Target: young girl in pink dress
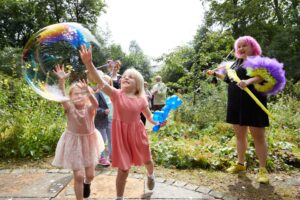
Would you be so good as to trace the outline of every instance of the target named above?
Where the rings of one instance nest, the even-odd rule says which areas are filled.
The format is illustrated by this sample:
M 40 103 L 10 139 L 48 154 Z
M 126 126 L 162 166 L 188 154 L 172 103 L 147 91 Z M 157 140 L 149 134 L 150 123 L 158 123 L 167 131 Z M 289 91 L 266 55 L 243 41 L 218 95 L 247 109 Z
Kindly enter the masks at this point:
M 92 93 L 92 89 L 88 87 L 85 81 L 81 81 L 72 85 L 69 92 L 70 100 L 62 103 L 67 117 L 67 127 L 59 140 L 56 148 L 55 157 L 52 163 L 53 165 L 66 168 L 73 170 L 74 180 L 74 187 L 76 198 L 77 200 L 81 200 L 88 197 L 90 194 L 90 185 L 95 175 L 94 169 L 98 161 L 100 153 L 104 150 L 104 144 L 101 136 L 94 125 L 94 118 L 98 104 L 97 100 Z M 63 93 L 64 94 L 65 79 L 68 78 L 69 74 L 65 73 L 63 66 L 56 65 L 54 72 L 59 80 L 59 86 Z
M 145 165 L 148 174 L 147 183 L 148 189 L 152 190 L 154 187 L 154 167 L 152 159 L 147 134 L 144 125 L 140 119 L 140 113 L 142 112 L 149 122 L 156 124 L 152 119 L 152 115 L 148 106 L 144 90 L 144 80 L 142 75 L 135 69 L 127 69 L 122 76 L 121 81 L 121 89 L 116 89 L 105 82 L 101 76 L 99 76 L 92 62 L 92 54 L 91 49 L 88 49 L 84 46 L 82 46 L 80 52 L 81 59 L 90 73 L 93 80 L 97 83 L 99 88 L 110 97 L 113 105 L 112 136 L 112 166 L 118 168 L 118 172 L 116 180 L 117 200 L 123 200 L 124 189 L 131 165 Z

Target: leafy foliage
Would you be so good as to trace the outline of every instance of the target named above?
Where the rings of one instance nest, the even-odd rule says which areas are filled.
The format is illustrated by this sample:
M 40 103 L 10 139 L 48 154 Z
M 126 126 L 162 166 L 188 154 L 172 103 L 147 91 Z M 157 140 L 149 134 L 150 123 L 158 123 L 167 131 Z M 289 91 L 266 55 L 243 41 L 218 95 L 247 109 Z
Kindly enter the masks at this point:
M 97 18 L 103 10 L 105 6 L 104 1 L 100 0 L 84 0 L 80 1 L 66 0 L 20 0 L 16 1 L 12 0 L 0 0 L 0 16 L 1 20 L 0 25 L 0 30 L 2 34 L 0 36 L 0 49 L 4 48 L 5 46 L 20 47 L 24 46 L 32 34 L 42 28 L 51 24 L 63 22 L 76 22 L 88 25 L 89 30 L 95 31 L 97 20 Z
M 57 103 L 50 102 L 37 96 L 25 83 L 19 80 L 10 78 L 1 74 L 0 75 L 0 92 L 1 96 L 0 107 L 0 125 L 0 146 L 1 158 L 6 158 L 15 157 L 19 158 L 30 157 L 34 159 L 40 159 L 46 155 L 50 155 L 54 152 L 58 139 L 63 131 L 65 122 L 63 115 L 63 111 Z

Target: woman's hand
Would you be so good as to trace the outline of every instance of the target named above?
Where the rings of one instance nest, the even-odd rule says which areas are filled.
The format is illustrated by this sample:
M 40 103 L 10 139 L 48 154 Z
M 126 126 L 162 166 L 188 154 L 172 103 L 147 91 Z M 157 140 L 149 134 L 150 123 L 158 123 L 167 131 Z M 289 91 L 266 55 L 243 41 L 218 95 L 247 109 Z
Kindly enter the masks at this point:
M 249 84 L 247 80 L 242 80 L 236 85 L 242 89 L 245 89 Z
M 64 70 L 64 65 L 59 65 L 58 63 L 55 67 L 55 69 L 53 71 L 56 76 L 57 76 L 59 80 L 64 80 L 68 78 L 70 74 L 70 72 L 68 73 L 67 74 Z
M 207 69 L 206 74 L 210 76 L 214 75 L 215 71 L 213 70 L 208 70 Z

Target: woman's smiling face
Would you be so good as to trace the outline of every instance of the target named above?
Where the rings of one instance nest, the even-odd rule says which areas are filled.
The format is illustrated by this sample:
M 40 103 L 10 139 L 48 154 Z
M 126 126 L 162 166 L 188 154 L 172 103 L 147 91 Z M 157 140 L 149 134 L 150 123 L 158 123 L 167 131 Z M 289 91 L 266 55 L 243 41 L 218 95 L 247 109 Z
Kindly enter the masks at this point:
M 240 58 L 244 59 L 248 57 L 246 56 L 251 56 L 253 55 L 253 51 L 251 46 L 249 45 L 251 44 L 249 44 L 242 40 L 242 41 L 239 42 L 237 46 L 237 49 L 240 56 Z

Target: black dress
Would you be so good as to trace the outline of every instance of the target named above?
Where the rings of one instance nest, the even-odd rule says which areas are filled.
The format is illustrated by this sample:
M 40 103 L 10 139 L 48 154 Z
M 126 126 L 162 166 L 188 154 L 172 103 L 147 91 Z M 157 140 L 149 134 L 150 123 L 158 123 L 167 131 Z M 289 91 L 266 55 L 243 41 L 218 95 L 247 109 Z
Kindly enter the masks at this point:
M 232 124 L 236 124 L 244 126 L 261 127 L 265 127 L 269 126 L 269 120 L 268 116 L 245 91 L 238 87 L 234 81 L 230 80 L 226 74 L 224 81 L 228 83 L 228 92 L 227 113 L 226 122 Z M 242 66 L 243 59 L 238 59 L 231 67 L 231 69 L 234 69 L 241 80 L 245 80 L 251 78 L 246 75 L 246 70 Z M 255 90 L 253 85 L 249 85 L 248 87 L 253 93 L 261 102 L 267 108 L 267 97 L 263 95 Z

